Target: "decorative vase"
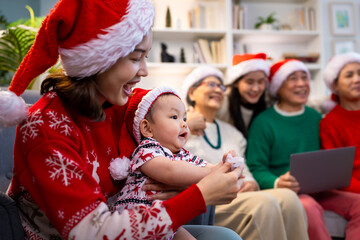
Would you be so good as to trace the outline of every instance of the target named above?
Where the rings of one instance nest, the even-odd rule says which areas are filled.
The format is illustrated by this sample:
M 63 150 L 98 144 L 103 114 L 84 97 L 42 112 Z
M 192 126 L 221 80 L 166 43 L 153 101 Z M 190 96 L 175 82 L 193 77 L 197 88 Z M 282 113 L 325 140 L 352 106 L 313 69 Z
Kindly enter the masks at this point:
M 262 30 L 273 30 L 273 25 L 269 23 L 264 23 L 260 25 L 259 29 Z

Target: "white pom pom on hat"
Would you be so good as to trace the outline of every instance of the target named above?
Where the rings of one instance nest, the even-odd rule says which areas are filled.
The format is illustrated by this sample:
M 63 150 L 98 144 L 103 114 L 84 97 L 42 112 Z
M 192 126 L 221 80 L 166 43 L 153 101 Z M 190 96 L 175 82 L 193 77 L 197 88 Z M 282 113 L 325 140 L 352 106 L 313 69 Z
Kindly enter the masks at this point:
M 334 93 L 336 93 L 334 91 L 333 84 L 338 77 L 340 72 L 343 67 L 349 63 L 356 62 L 360 63 L 360 54 L 353 52 L 349 52 L 332 57 L 326 66 L 324 72 L 324 81 L 328 88 Z
M 60 56 L 64 70 L 68 76 L 81 78 L 97 74 L 105 71 L 115 64 L 118 59 L 127 55 L 133 51 L 136 46 L 151 29 L 154 18 L 154 8 L 150 0 L 72 0 L 59 0 L 44 20 L 33 45 L 23 60 L 14 76 L 8 90 L 19 96 L 24 92 L 32 80 L 55 64 Z M 25 117 L 22 110 L 18 112 L 17 108 L 24 109 L 25 103 L 21 106 L 11 101 L 19 102 L 15 97 L 6 99 L 4 93 L 0 91 L 0 106 L 8 104 L 15 107 L 0 107 L 0 125 L 5 126 L 17 124 Z
M 222 83 L 224 80 L 224 76 L 222 72 L 218 69 L 214 67 L 205 65 L 196 68 L 190 73 L 188 74 L 184 80 L 182 88 L 182 97 L 186 97 L 190 88 L 191 87 L 196 83 L 199 81 L 204 79 L 210 76 L 214 76 L 218 78 Z
M 233 58 L 233 65 L 229 70 L 228 75 L 228 79 L 225 83 L 228 85 L 233 83 L 239 78 L 251 72 L 260 70 L 264 72 L 267 78 L 269 76 L 270 72 L 270 67 L 268 63 L 267 61 L 266 63 L 266 54 L 264 53 L 258 53 L 256 54 L 250 54 L 234 55 Z
M 27 117 L 27 113 L 28 113 L 26 104 L 23 99 L 17 96 L 14 92 L 8 91 L 0 91 L 0 129 L 6 127 L 10 127 L 10 126 L 19 124 Z
M 303 71 L 307 74 L 309 81 L 310 79 L 310 73 L 304 63 L 298 60 L 294 59 L 287 59 L 278 62 L 272 65 L 270 69 L 269 86 L 269 92 L 272 96 L 276 96 L 277 92 L 283 83 L 287 78 L 290 75 L 296 71 Z

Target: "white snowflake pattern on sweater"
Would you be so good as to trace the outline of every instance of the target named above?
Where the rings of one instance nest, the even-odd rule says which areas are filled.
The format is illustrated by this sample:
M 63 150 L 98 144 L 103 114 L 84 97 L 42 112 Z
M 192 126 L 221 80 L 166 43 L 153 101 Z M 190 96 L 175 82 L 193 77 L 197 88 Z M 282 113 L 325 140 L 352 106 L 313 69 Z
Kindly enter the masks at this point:
M 44 123 L 43 119 L 42 118 L 41 112 L 38 108 L 37 110 L 30 114 L 26 121 L 20 128 L 20 130 L 22 134 L 22 141 L 25 143 L 29 138 L 31 139 L 35 139 L 38 135 L 39 131 L 39 127 L 41 127 Z
M 60 178 L 62 183 L 66 186 L 70 185 L 72 177 L 73 178 L 82 179 L 83 173 L 79 168 L 78 170 L 78 164 L 72 160 L 66 157 L 64 157 L 60 151 L 54 150 L 53 156 L 48 156 L 50 157 L 46 158 L 45 162 L 47 166 L 51 167 L 51 171 L 49 169 L 50 177 L 53 180 Z

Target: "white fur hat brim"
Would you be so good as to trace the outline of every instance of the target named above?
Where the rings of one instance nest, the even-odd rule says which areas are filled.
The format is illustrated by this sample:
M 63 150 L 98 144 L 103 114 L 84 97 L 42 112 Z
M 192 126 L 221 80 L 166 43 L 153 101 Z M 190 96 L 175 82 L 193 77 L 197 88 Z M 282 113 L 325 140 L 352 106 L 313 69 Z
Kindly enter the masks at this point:
M 307 74 L 309 81 L 310 79 L 310 73 L 309 71 L 303 62 L 296 60 L 292 60 L 283 64 L 276 72 L 272 77 L 269 86 L 269 92 L 272 96 L 276 96 L 277 92 L 283 83 L 287 78 L 290 75 L 296 71 L 303 71 Z
M 224 78 L 224 76 L 222 72 L 216 68 L 215 67 L 207 66 L 200 66 L 196 68 L 191 72 L 191 73 L 187 75 L 183 83 L 182 90 L 183 97 L 186 97 L 191 86 L 192 86 L 199 81 L 204 79 L 205 78 L 210 76 L 214 76 L 218 78 L 223 82 Z
M 224 83 L 228 85 L 229 85 L 233 83 L 239 78 L 251 72 L 260 70 L 264 72 L 267 77 L 269 76 L 270 72 L 270 67 L 268 63 L 265 60 L 261 59 L 251 59 L 249 60 L 240 62 L 239 64 L 232 66 L 229 70 L 228 76 L 228 80 Z
M 59 51 L 62 65 L 65 71 L 68 76 L 85 77 L 104 72 L 114 65 L 119 58 L 129 55 L 142 40 L 145 35 L 148 34 L 153 24 L 154 14 L 154 8 L 151 2 L 147 0 L 130 0 L 126 15 L 125 15 L 121 21 L 103 30 L 104 34 L 99 34 L 96 39 L 93 39 L 83 44 L 78 45 L 70 49 L 59 48 Z
M 348 53 L 347 53 L 335 56 L 331 59 L 325 68 L 324 73 L 324 81 L 327 87 L 335 94 L 333 84 L 338 77 L 340 72 L 344 66 L 348 64 L 349 63 L 355 62 L 360 63 L 360 54 L 352 52 Z
M 158 97 L 166 93 L 170 93 L 175 95 L 180 98 L 178 92 L 177 94 L 176 90 L 170 87 L 166 86 L 160 86 L 148 92 L 141 100 L 135 113 L 133 124 L 133 132 L 135 139 L 139 145 L 140 141 L 141 143 L 141 137 L 140 128 L 139 128 L 141 120 L 144 119 L 153 104 Z

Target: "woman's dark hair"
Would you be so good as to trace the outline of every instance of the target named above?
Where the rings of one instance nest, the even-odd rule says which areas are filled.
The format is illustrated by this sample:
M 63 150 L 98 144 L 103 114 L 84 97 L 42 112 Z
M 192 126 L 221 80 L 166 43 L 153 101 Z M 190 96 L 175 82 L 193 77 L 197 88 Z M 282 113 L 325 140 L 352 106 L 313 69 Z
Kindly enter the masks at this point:
M 200 80 L 193 84 L 189 89 L 186 95 L 186 101 L 188 105 L 193 107 L 195 106 L 195 102 L 191 100 L 189 96 L 189 92 L 190 88 L 197 88 L 199 85 L 200 87 L 200 85 L 204 79 L 204 78 Z
M 70 108 L 81 115 L 89 118 L 96 121 L 103 121 L 105 118 L 105 113 L 103 107 L 100 103 L 97 96 L 96 80 L 96 76 L 91 76 L 79 79 L 73 77 L 69 77 L 62 73 L 55 73 L 50 75 L 42 82 L 41 87 L 41 94 L 44 94 L 50 91 L 55 91 L 65 104 Z
M 267 108 L 265 98 L 265 90 L 264 92 L 259 99 L 258 103 L 252 104 L 246 103 L 242 97 L 241 96 L 237 87 L 236 88 L 237 83 L 244 77 L 241 77 L 233 83 L 231 87 L 231 91 L 229 97 L 229 109 L 230 115 L 236 128 L 243 134 L 245 138 L 247 138 L 248 130 L 245 125 L 240 107 L 241 106 L 243 106 L 254 111 L 250 121 L 249 126 L 250 126 L 253 120 L 256 116 Z

